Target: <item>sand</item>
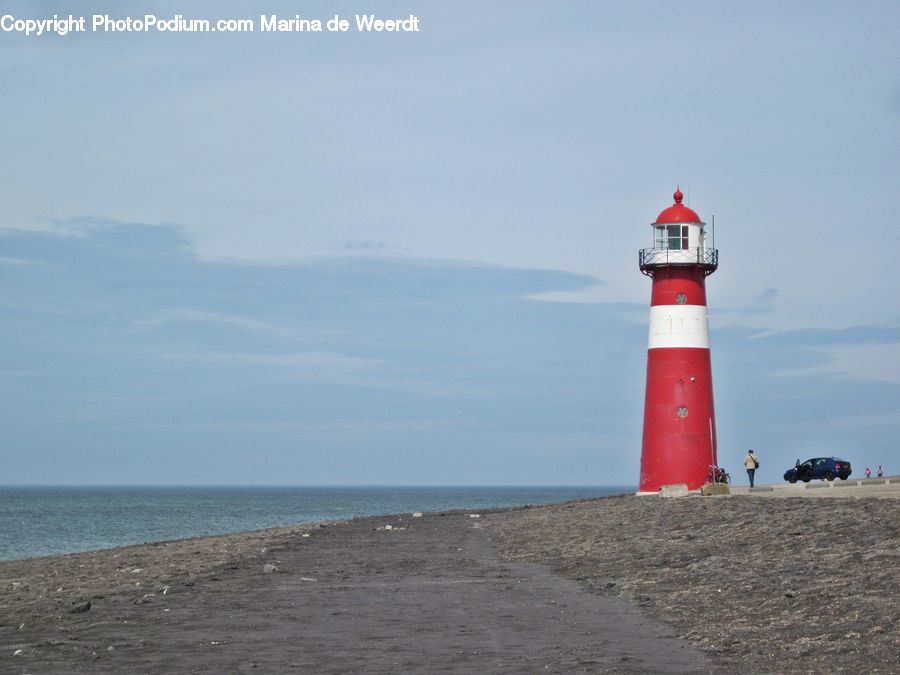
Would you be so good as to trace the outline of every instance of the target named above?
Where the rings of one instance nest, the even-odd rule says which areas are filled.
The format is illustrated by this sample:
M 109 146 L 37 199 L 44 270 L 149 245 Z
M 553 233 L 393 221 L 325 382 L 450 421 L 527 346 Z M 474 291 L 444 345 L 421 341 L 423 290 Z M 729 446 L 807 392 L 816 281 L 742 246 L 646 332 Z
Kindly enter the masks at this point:
M 0 671 L 30 673 L 91 672 L 623 672 L 739 673 L 744 672 L 893 672 L 899 655 L 900 501 L 878 499 L 762 499 L 744 496 L 672 499 L 621 497 L 499 512 L 434 514 L 373 518 L 139 546 L 89 553 L 0 563 Z

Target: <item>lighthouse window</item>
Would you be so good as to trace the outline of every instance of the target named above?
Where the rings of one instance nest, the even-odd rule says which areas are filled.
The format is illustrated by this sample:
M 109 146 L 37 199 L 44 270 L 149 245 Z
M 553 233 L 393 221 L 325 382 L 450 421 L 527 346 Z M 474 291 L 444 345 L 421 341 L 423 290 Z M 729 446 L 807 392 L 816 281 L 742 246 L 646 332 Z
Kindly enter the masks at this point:
M 664 247 L 673 250 L 686 250 L 688 247 L 688 237 L 689 227 L 685 225 L 668 225 L 666 228 L 667 245 Z
M 654 247 L 658 249 L 663 249 L 667 248 L 666 241 L 666 231 L 665 227 L 656 227 L 655 230 L 655 236 Z

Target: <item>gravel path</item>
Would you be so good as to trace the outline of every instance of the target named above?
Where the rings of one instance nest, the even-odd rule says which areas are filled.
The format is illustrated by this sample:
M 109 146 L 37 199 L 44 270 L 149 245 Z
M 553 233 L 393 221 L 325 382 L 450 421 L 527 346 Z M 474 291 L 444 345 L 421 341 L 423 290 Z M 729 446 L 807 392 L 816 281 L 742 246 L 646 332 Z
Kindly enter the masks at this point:
M 663 624 L 650 619 L 622 599 L 588 593 L 578 584 L 531 563 L 497 561 L 488 544 L 484 528 L 497 514 L 473 518 L 457 513 L 441 516 L 362 519 L 317 528 L 274 531 L 0 564 L 3 622 L 0 632 L 0 670 L 27 673 L 112 672 L 494 673 L 579 672 L 653 673 L 716 673 L 709 660 Z M 204 569 L 199 561 L 207 556 L 219 562 Z M 72 613 L 89 600 L 90 610 Z
M 627 496 L 499 514 L 490 520 L 488 531 L 499 554 L 506 559 L 540 563 L 600 594 L 625 598 L 657 618 L 674 626 L 679 634 L 710 655 L 723 670 L 739 673 L 896 673 L 900 657 L 900 503 L 897 499 L 712 497 L 669 499 Z

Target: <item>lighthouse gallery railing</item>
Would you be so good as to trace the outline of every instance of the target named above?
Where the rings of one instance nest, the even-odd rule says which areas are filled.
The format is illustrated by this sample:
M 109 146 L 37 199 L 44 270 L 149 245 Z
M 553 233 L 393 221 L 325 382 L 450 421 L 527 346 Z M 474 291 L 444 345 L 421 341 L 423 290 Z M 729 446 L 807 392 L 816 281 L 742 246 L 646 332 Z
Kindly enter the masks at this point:
M 671 264 L 678 265 L 701 265 L 707 270 L 707 274 L 711 274 L 718 266 L 718 250 L 713 248 L 698 248 L 680 249 L 652 248 L 639 250 L 639 265 L 642 272 L 649 272 L 654 266 Z

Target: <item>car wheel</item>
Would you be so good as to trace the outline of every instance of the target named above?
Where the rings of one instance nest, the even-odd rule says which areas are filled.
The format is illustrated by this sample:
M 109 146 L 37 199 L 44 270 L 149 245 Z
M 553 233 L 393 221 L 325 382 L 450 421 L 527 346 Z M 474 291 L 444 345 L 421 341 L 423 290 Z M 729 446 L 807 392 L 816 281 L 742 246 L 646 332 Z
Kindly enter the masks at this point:
M 792 484 L 794 484 L 797 482 L 797 478 L 794 476 L 789 478 L 788 477 L 788 482 Z
M 810 481 L 811 479 L 809 477 L 805 477 L 801 480 L 805 483 L 811 482 Z
M 848 476 L 844 475 L 841 475 L 840 478 L 842 480 L 847 480 Z
M 824 476 L 825 480 L 829 481 L 829 482 L 834 480 L 835 476 L 832 472 L 828 471 L 829 472 L 826 472 Z

